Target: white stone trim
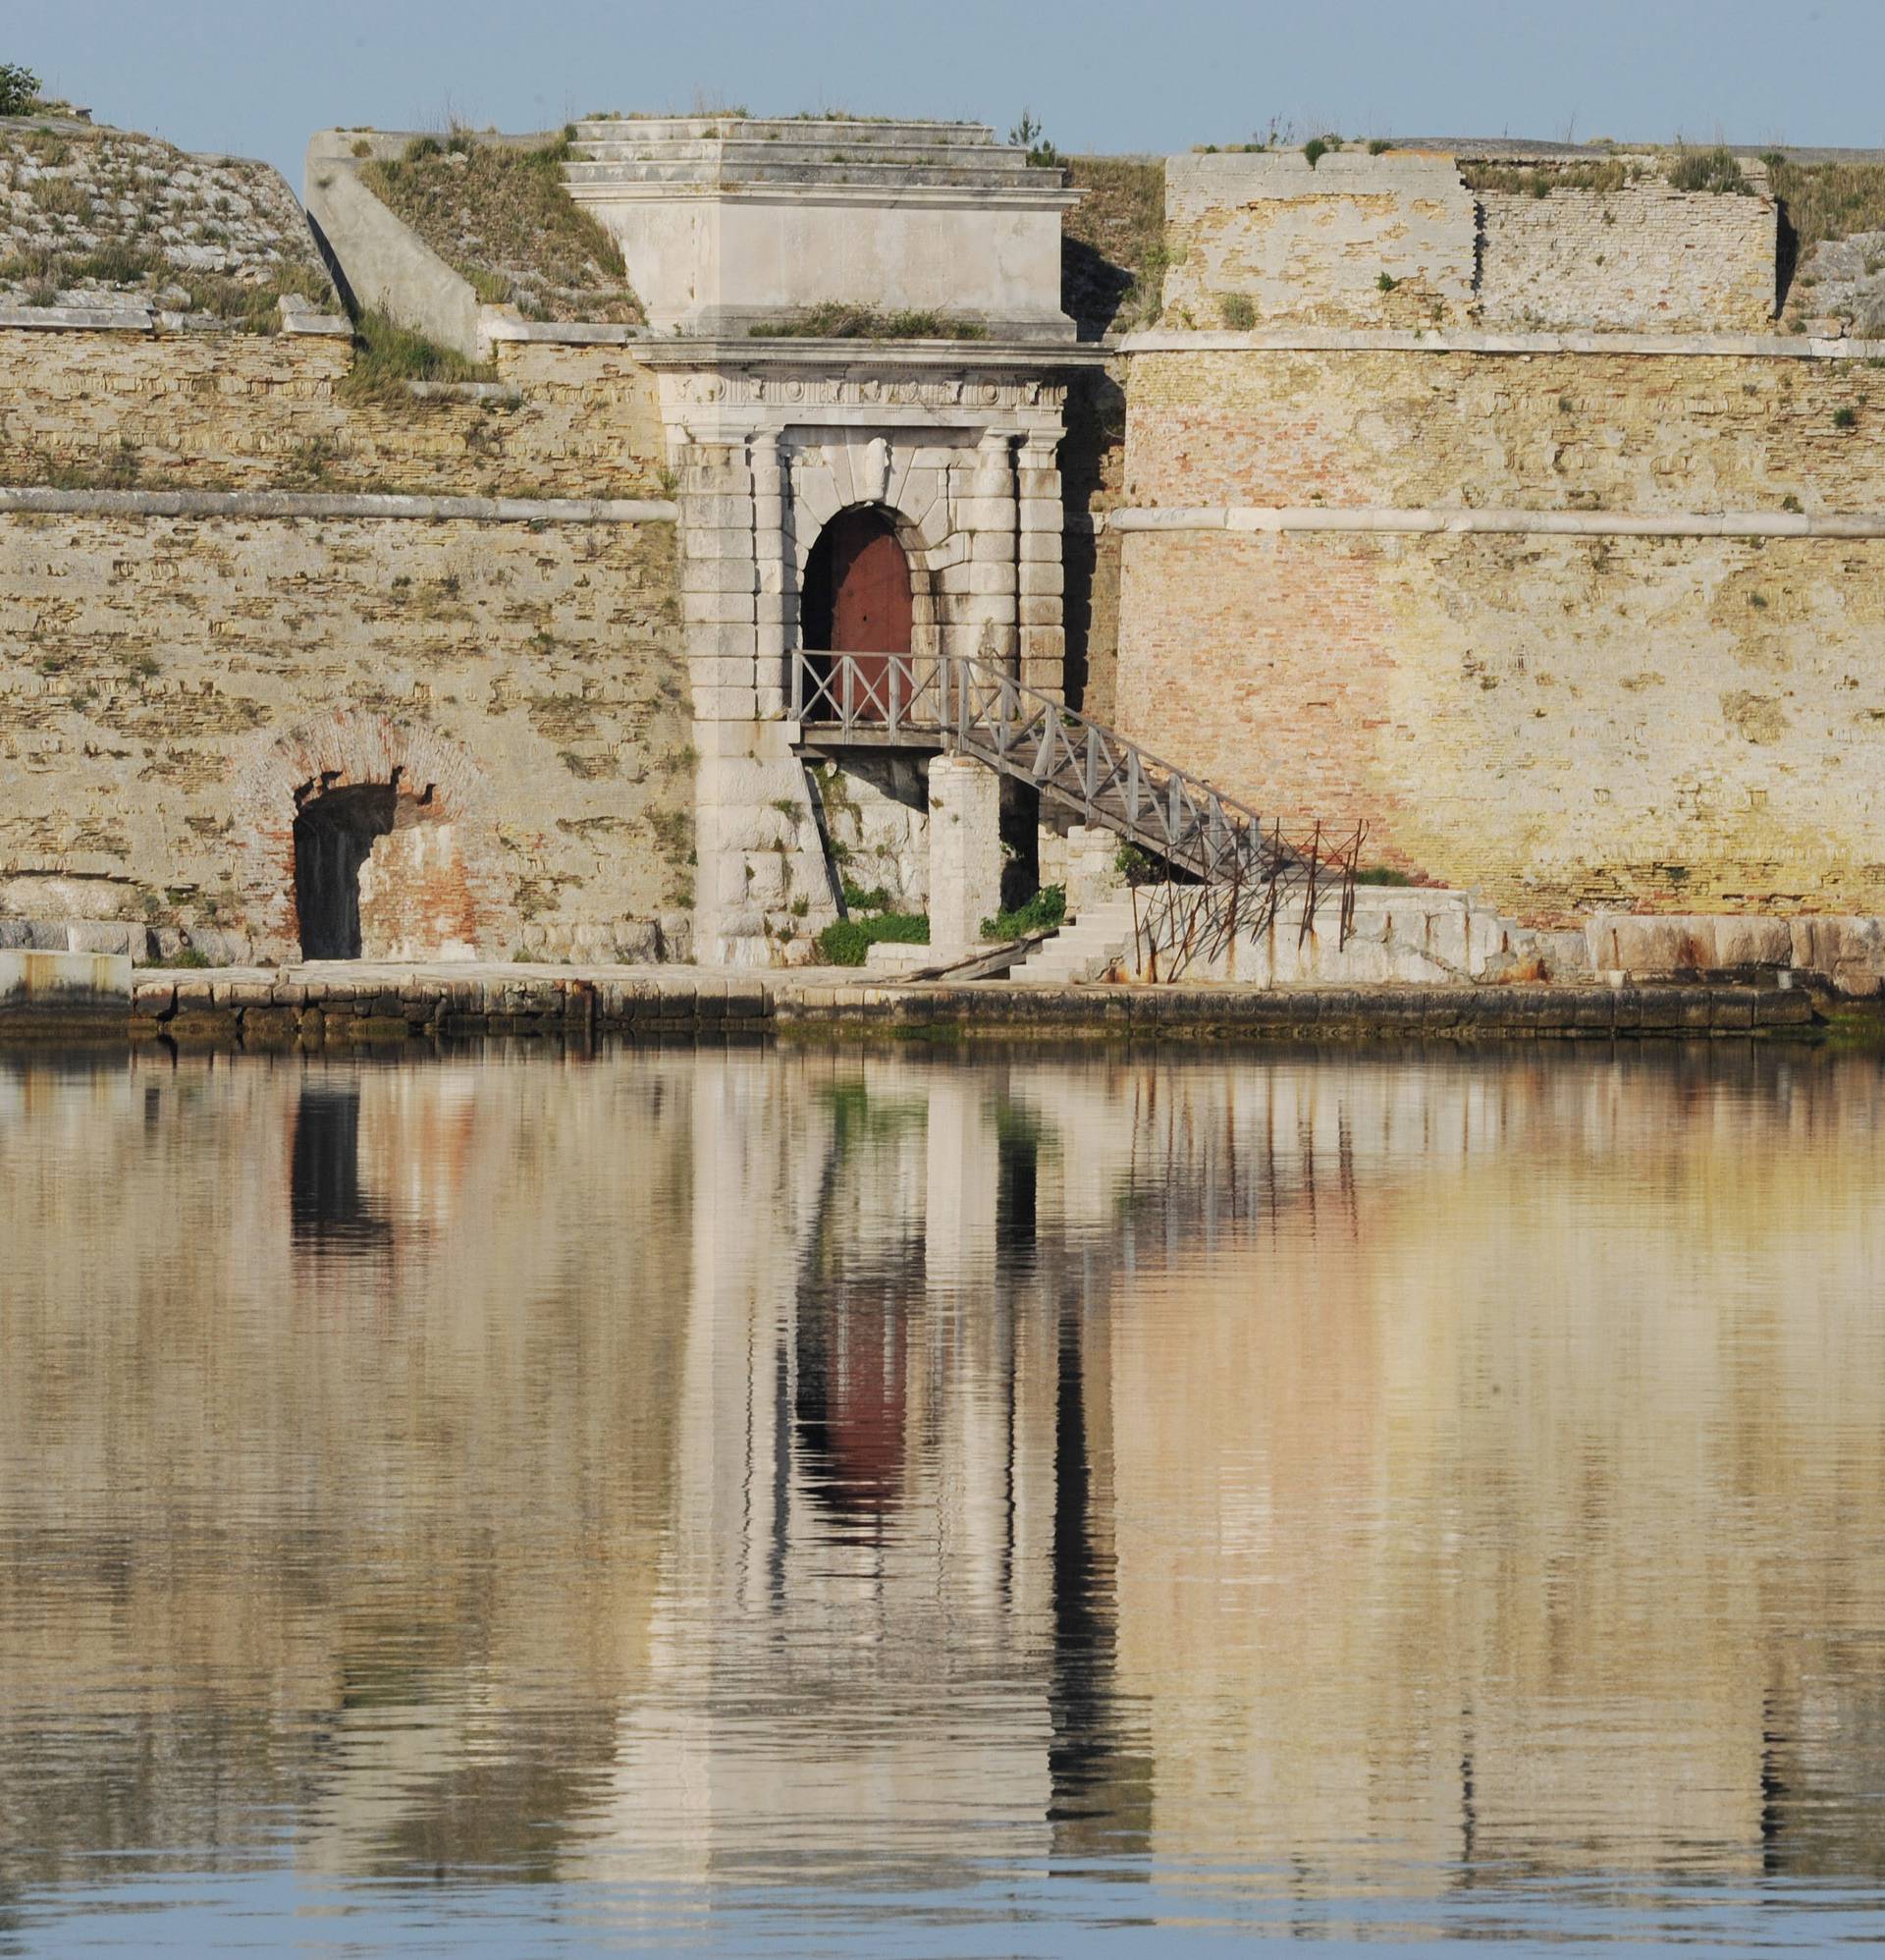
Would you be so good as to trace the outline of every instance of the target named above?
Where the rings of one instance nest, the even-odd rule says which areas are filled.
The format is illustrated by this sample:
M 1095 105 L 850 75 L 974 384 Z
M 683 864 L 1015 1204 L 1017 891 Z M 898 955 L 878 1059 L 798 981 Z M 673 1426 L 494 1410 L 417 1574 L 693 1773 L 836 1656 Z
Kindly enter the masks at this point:
M 1466 534 L 1677 537 L 1811 537 L 1860 539 L 1885 537 L 1885 513 L 1842 515 L 1776 512 L 1684 513 L 1660 514 L 1543 511 L 1220 506 L 1126 509 L 1094 516 L 1094 527 L 1123 532 L 1183 532 L 1223 531 L 1253 533 Z
M 1885 341 L 1804 336 L 1714 335 L 1659 335 L 1622 332 L 1490 333 L 1447 331 L 1281 328 L 1246 332 L 1148 332 L 1125 336 L 1114 351 L 1128 354 L 1199 352 L 1388 352 L 1528 355 L 1557 354 L 1810 359 L 1885 359 Z
M 629 523 L 676 521 L 679 506 L 671 500 L 504 498 L 372 494 L 322 494 L 268 491 L 187 491 L 67 490 L 29 487 L 0 489 L 0 516 L 24 514 L 178 517 L 458 519 L 492 522 Z

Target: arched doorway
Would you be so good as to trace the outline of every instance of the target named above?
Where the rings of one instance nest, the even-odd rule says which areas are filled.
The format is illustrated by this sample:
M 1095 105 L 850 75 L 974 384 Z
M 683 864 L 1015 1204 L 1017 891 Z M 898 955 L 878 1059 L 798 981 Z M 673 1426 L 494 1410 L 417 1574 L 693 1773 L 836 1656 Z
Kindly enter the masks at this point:
M 886 720 L 889 706 L 889 656 L 910 653 L 913 614 L 910 566 L 889 514 L 874 506 L 861 506 L 838 513 L 821 533 L 808 557 L 801 592 L 801 642 L 806 651 L 860 655 L 841 669 L 836 689 L 843 712 L 867 720 Z
M 334 788 L 311 797 L 297 810 L 294 825 L 295 889 L 302 958 L 341 959 L 360 957 L 362 944 L 359 876 L 376 841 L 394 829 L 398 799 L 396 785 L 385 783 Z

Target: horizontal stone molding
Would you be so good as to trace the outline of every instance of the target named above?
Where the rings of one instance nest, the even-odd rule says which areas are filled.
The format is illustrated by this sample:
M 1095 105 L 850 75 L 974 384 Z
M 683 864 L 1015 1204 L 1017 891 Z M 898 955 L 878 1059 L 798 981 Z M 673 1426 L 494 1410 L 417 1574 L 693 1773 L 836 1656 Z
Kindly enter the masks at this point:
M 1566 354 L 1807 359 L 1885 359 L 1885 341 L 1805 336 L 1726 335 L 1664 335 L 1625 332 L 1496 333 L 1405 330 L 1283 328 L 1242 332 L 1149 332 L 1125 336 L 1116 350 L 1127 354 L 1224 352 L 1391 352 L 1517 355 Z
M 0 330 L 46 332 L 101 332 L 154 334 L 160 329 L 168 333 L 232 333 L 245 331 L 234 323 L 136 304 L 118 306 L 0 306 Z M 353 326 L 345 316 L 296 311 L 283 314 L 278 332 L 300 337 L 352 338 Z
M 1120 532 L 1182 532 L 1553 535 L 1579 537 L 1809 537 L 1862 539 L 1885 537 L 1885 512 L 1846 515 L 1777 512 L 1683 513 L 1665 514 L 1501 510 L 1214 506 L 1118 510 L 1094 516 L 1093 526 Z
M 486 306 L 480 311 L 480 335 L 489 342 L 522 343 L 576 346 L 622 346 L 651 339 L 651 328 L 605 322 L 556 322 L 534 321 L 514 316 L 505 308 Z
M 616 524 L 676 521 L 679 506 L 671 500 L 502 498 L 381 494 L 327 494 L 263 491 L 184 491 L 74 490 L 29 487 L 0 489 L 0 516 L 28 514 L 160 517 L 359 518 Z

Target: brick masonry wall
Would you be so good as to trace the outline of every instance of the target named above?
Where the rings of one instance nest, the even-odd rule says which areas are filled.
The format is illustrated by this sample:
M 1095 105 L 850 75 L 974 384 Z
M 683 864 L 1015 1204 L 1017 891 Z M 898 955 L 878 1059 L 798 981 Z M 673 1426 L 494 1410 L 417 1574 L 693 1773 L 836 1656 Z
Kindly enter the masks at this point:
M 1419 351 L 1295 352 L 1204 350 L 1131 356 L 1125 495 L 1128 505 L 1260 504 L 1660 512 L 1780 511 L 1793 496 L 1809 512 L 1877 510 L 1885 477 L 1885 372 L 1858 360 L 1541 353 L 1511 355 Z M 1852 410 L 1853 427 L 1838 425 L 1840 410 Z
M 1479 317 L 1485 326 L 1585 327 L 1671 331 L 1759 331 L 1773 321 L 1777 303 L 1777 216 L 1773 201 L 1761 195 L 1676 191 L 1651 179 L 1611 193 L 1552 188 L 1548 195 L 1483 191 Z
M 400 398 L 386 404 L 349 402 L 341 385 L 352 364 L 352 345 L 344 337 L 196 332 L 166 335 L 0 329 L 0 482 L 177 488 L 383 490 L 453 494 L 631 497 L 661 494 L 665 447 L 653 378 L 623 349 L 501 342 L 498 374 L 511 391 L 506 401 Z
M 0 913 L 219 927 L 257 953 L 293 953 L 293 789 L 331 769 L 355 779 L 402 764 L 410 790 L 436 777 L 456 801 L 446 882 L 476 889 L 449 937 L 488 954 L 650 950 L 640 923 L 691 901 L 686 856 L 692 779 L 685 671 L 679 652 L 671 525 L 553 525 L 11 516 L 0 530 Z M 392 917 L 389 943 L 412 944 L 407 923 Z
M 1504 911 L 1537 925 L 1597 904 L 1662 909 L 1885 910 L 1885 544 L 1875 540 L 1206 533 L 1125 533 L 1119 704 L 1124 731 L 1269 812 L 1372 825 L 1370 856 L 1443 883 L 1473 886 Z M 1857 362 L 1655 356 L 1251 353 L 1133 355 L 1127 494 L 1134 505 L 1440 506 L 1601 512 L 1775 511 L 1792 495 L 1809 511 L 1876 512 L 1885 453 L 1885 376 Z

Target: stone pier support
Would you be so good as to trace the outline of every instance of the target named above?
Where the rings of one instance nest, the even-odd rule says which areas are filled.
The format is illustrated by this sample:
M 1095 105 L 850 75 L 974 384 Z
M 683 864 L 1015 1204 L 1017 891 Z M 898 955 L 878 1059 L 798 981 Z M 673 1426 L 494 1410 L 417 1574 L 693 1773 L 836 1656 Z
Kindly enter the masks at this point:
M 999 910 L 1001 860 L 999 829 L 1000 782 L 996 773 L 969 758 L 943 755 L 929 764 L 930 918 L 932 954 L 941 961 L 964 957 L 980 944 L 980 921 Z
M 1017 510 L 1017 588 L 1018 677 L 1024 684 L 1063 699 L 1065 664 L 1062 481 L 1056 463 L 1057 437 L 1036 431 L 1023 438 L 1019 460 Z

